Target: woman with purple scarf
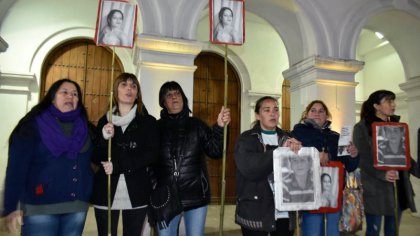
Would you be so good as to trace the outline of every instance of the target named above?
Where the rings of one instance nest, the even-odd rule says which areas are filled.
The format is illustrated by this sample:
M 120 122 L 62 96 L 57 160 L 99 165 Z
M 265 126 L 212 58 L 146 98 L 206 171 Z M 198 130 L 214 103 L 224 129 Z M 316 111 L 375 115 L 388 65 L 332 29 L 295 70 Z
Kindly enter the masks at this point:
M 21 235 L 67 235 L 82 235 L 89 204 L 89 199 L 92 190 L 93 176 L 90 165 L 90 159 L 93 147 L 90 135 L 88 131 L 88 122 L 87 113 L 82 103 L 81 89 L 78 84 L 69 79 L 62 79 L 55 82 L 51 87 L 45 97 L 22 118 L 12 132 L 9 139 L 9 151 L 5 182 L 4 207 L 5 224 L 9 231 L 16 234 L 21 226 Z

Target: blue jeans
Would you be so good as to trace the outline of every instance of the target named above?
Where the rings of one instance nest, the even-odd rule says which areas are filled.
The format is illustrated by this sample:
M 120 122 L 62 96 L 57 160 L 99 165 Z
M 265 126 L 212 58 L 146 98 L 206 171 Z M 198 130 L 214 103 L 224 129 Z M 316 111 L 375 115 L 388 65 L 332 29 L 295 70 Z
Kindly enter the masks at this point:
M 379 236 L 380 234 L 382 221 L 382 217 L 384 217 L 384 235 L 387 236 L 392 236 L 396 235 L 395 218 L 394 216 L 390 216 L 374 215 L 366 213 L 365 212 L 366 224 L 366 236 Z M 401 212 L 400 210 L 398 218 L 398 222 L 400 225 L 401 216 Z
M 183 215 L 185 224 L 186 236 L 204 236 L 204 231 L 207 211 L 208 205 L 202 207 L 183 212 Z M 177 236 L 179 224 L 181 218 L 181 214 L 174 217 L 169 224 L 167 228 L 163 229 L 158 229 L 158 236 Z
M 74 213 L 60 214 L 42 215 L 23 216 L 22 236 L 78 236 L 82 235 L 85 223 L 87 212 L 76 212 Z
M 302 222 L 301 226 L 302 236 L 321 236 L 325 235 L 324 232 L 324 213 L 317 214 L 313 214 L 305 212 L 304 211 L 302 218 Z M 327 235 L 330 236 L 338 236 L 340 235 L 338 226 L 339 222 L 340 212 L 335 212 L 337 213 L 328 213 L 326 214 L 327 224 Z

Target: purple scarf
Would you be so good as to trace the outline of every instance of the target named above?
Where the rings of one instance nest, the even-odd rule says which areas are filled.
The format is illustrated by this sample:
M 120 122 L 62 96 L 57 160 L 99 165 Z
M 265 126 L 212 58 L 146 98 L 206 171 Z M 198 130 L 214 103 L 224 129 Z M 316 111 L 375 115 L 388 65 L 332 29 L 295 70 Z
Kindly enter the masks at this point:
M 75 159 L 87 140 L 87 121 L 81 114 L 81 109 L 79 108 L 69 112 L 64 113 L 60 111 L 53 105 L 51 106 L 35 118 L 39 127 L 39 130 L 42 141 L 55 157 L 57 157 L 63 154 L 67 154 L 67 159 Z M 74 125 L 70 136 L 68 137 L 64 134 L 63 130 L 58 121 L 63 122 L 73 122 Z

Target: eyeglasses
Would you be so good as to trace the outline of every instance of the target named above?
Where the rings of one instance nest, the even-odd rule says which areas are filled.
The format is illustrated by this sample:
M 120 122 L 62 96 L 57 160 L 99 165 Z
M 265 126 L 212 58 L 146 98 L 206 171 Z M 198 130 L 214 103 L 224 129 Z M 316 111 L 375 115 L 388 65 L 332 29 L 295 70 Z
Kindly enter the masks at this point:
M 71 96 L 79 98 L 78 97 L 78 92 L 75 91 L 61 90 L 57 92 L 59 94 L 65 97 L 71 95 Z

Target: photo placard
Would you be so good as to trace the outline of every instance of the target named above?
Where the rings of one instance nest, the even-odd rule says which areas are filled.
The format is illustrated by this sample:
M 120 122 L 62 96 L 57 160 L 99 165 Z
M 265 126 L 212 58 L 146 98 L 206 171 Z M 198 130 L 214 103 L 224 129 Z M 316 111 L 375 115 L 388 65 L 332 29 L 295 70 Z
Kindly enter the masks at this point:
M 242 45 L 245 40 L 245 17 L 244 0 L 210 0 L 209 3 L 210 29 L 210 42 L 216 44 Z
M 330 213 L 337 212 L 341 209 L 342 203 L 343 188 L 344 182 L 343 184 L 344 172 L 344 166 L 341 162 L 337 161 L 331 161 L 327 164 L 322 166 L 320 171 L 321 175 L 319 180 L 321 187 L 321 207 L 317 210 L 311 211 L 311 213 Z
M 274 186 L 275 190 L 275 206 L 277 210 L 282 211 L 311 210 L 318 209 L 321 205 L 321 201 L 320 170 L 319 151 L 313 147 L 304 147 L 300 149 L 298 153 L 293 152 L 289 147 L 278 147 L 273 153 Z
M 372 122 L 372 143 L 374 153 L 373 158 L 374 167 L 381 170 L 408 170 L 411 166 L 410 156 L 409 139 L 409 131 L 407 123 L 391 122 Z
M 137 17 L 137 5 L 126 2 L 128 1 L 108 0 L 100 0 L 98 11 L 96 27 L 95 34 L 95 42 L 97 46 L 108 46 L 130 48 L 134 47 L 136 25 Z

